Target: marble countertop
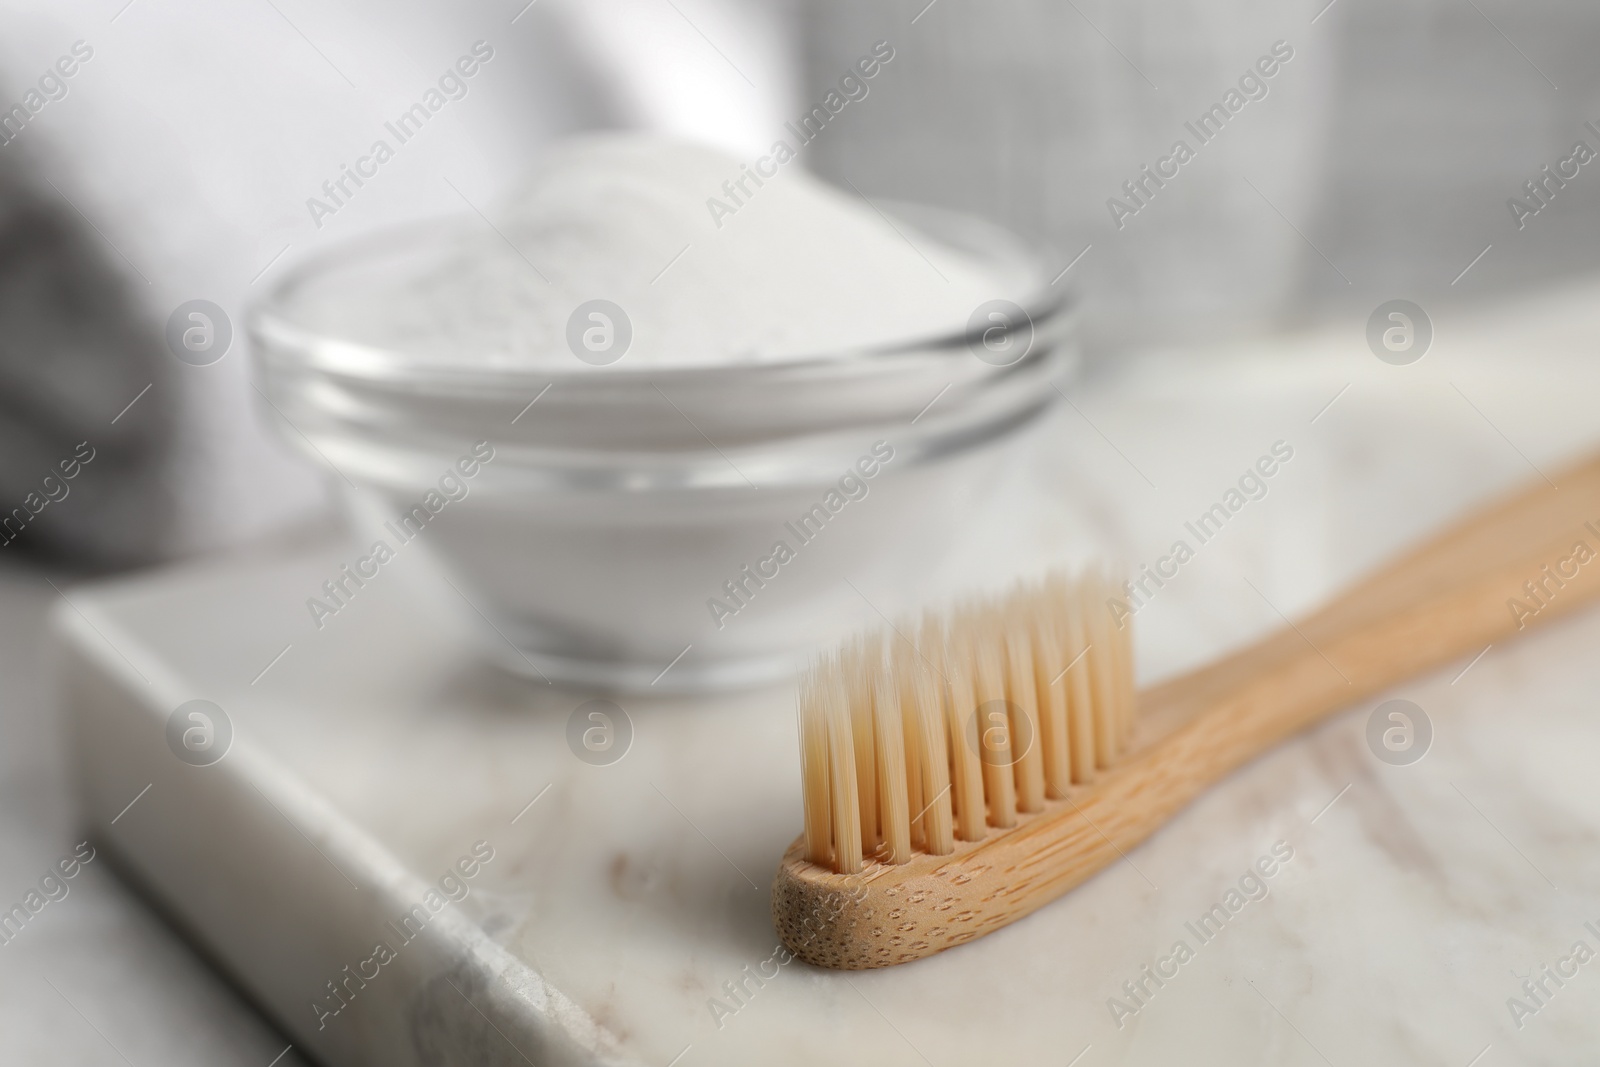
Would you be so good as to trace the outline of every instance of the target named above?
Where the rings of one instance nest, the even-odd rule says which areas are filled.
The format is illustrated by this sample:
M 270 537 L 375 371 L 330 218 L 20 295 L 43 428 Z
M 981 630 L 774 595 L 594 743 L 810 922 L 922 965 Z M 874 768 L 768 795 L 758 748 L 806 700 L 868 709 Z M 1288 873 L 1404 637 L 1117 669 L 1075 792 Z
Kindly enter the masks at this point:
M 767 898 L 771 873 L 801 821 L 792 692 L 782 689 L 702 700 L 617 698 L 633 726 L 627 755 L 608 766 L 581 761 L 567 743 L 568 717 L 590 696 L 511 678 L 488 666 L 463 607 L 418 559 L 393 568 L 318 631 L 303 605 L 347 552 L 338 544 L 73 591 L 58 619 L 81 683 L 68 687 L 91 821 L 134 879 L 148 885 L 310 1054 L 332 1063 L 541 1062 L 669 1064 L 1150 1064 L 1563 1063 L 1600 1044 L 1600 966 L 1575 962 L 1576 941 L 1600 951 L 1600 848 L 1600 718 L 1592 712 L 1600 615 L 1588 613 L 1386 693 L 1416 702 L 1432 722 L 1432 747 L 1409 766 L 1380 762 L 1364 739 L 1374 700 L 1339 715 L 1229 777 L 1121 862 L 1033 916 L 967 946 L 900 968 L 849 975 L 776 962 Z M 1084 383 L 1035 436 L 1018 444 L 988 512 L 963 518 L 963 543 L 929 591 L 1000 579 L 1054 561 L 1110 553 L 1132 566 L 1155 559 L 1277 441 L 1294 456 L 1137 616 L 1141 679 L 1160 679 L 1267 632 L 1453 516 L 1595 446 L 1600 287 L 1592 284 L 1502 309 L 1441 311 L 1431 352 L 1410 367 L 1385 365 L 1367 351 L 1359 323 L 1199 352 L 1152 353 Z M 423 941 L 333 1018 L 315 1008 L 324 982 L 369 955 L 385 927 L 481 841 L 494 851 Z M 234 747 L 211 768 L 174 761 L 160 733 L 169 712 L 199 697 L 227 710 Z M 1277 854 L 1273 874 L 1217 935 L 1202 942 L 1192 926 L 1264 856 Z M 1546 965 L 1577 970 L 1514 1020 L 1507 1002 Z M 874 574 L 852 579 L 873 599 Z
M 102 853 L 70 881 L 66 896 L 49 904 L 21 933 L 0 946 L 0 1062 L 11 1064 L 135 1065 L 148 1067 L 264 1067 L 282 1052 L 275 1067 L 305 1067 L 307 1061 L 288 1048 L 290 1041 L 261 1015 L 117 875 Z M 0 898 L 8 908 L 38 886 L 42 876 L 86 838 L 80 830 L 47 644 L 49 612 L 62 602 L 55 587 L 71 588 L 71 576 L 57 571 L 39 571 L 9 559 L 0 569 L 0 768 Z

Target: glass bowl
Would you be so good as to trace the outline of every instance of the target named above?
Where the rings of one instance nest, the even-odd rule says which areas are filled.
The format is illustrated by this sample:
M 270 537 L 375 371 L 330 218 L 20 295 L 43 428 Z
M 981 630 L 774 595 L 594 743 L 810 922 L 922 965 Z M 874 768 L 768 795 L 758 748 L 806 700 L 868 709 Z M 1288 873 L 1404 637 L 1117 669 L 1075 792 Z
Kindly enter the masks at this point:
M 1038 262 L 1012 237 L 975 219 L 902 203 L 885 210 L 950 245 L 1028 281 L 1019 303 L 976 309 L 968 330 L 775 362 L 706 366 L 591 365 L 569 356 L 558 366 L 509 365 L 468 351 L 453 359 L 372 342 L 338 323 L 341 292 L 369 291 L 435 260 L 442 243 L 478 233 L 473 222 L 452 220 L 401 229 L 345 245 L 293 270 L 250 315 L 257 386 L 293 429 L 274 419 L 290 444 L 333 465 L 351 486 L 359 521 L 394 552 L 415 540 L 488 624 L 484 648 L 512 670 L 587 688 L 684 692 L 764 684 L 791 674 L 806 653 L 865 623 L 914 608 L 947 554 L 952 535 L 981 504 L 1002 460 L 999 445 L 1048 410 L 1077 364 L 1070 300 L 1049 288 Z M 880 593 L 870 605 L 858 590 L 866 577 Z

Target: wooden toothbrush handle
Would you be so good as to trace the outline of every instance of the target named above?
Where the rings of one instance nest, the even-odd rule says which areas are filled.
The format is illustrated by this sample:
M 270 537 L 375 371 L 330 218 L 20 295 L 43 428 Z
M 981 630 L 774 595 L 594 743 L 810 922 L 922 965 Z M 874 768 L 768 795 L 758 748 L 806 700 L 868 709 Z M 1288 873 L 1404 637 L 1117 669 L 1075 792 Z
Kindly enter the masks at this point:
M 1459 657 L 1472 655 L 1600 598 L 1600 456 L 1559 472 L 1552 485 L 1542 480 L 1498 503 L 1485 508 L 1379 569 L 1312 615 L 1223 660 L 1141 694 L 1141 720 L 1155 737 L 1177 730 L 1201 729 L 1237 747 L 1237 760 L 1214 765 L 1221 774 L 1328 713 Z
M 1140 694 L 1140 736 L 1132 754 L 1092 784 L 980 842 L 960 842 L 951 856 L 915 855 L 908 864 L 873 865 L 859 876 L 841 876 L 805 861 L 803 839 L 790 847 L 774 881 L 773 915 L 784 944 L 807 962 L 850 969 L 883 967 L 931 955 L 1021 918 L 1121 858 L 1212 784 L 1282 740 L 1341 709 L 1434 667 L 1479 652 L 1600 598 L 1600 456 L 1558 473 L 1551 484 L 1542 481 L 1465 519 L 1366 578 L 1310 617 L 1222 660 Z

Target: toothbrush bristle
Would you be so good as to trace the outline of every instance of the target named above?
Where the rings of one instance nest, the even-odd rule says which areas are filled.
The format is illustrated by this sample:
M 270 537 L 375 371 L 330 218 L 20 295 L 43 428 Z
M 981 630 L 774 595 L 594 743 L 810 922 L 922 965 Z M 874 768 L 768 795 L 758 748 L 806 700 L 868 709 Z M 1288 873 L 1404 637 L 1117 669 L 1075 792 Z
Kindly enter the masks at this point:
M 864 636 L 818 658 L 802 677 L 799 692 L 806 859 L 842 874 L 858 873 L 867 862 L 900 864 L 917 854 L 950 855 L 957 841 L 980 841 L 993 829 L 1015 827 L 1019 814 L 1038 812 L 1116 761 L 1130 743 L 1135 718 L 1131 627 L 1114 621 L 1108 606 L 1112 585 L 1095 570 L 1076 578 L 1059 571 L 994 597 L 964 602 L 949 612 L 925 615 L 919 624 Z

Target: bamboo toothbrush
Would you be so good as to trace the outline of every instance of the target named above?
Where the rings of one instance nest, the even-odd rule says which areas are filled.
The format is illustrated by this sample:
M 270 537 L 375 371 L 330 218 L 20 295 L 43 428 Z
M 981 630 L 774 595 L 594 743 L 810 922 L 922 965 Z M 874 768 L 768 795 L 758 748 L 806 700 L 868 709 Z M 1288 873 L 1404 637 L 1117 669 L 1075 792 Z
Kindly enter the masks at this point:
M 912 961 L 983 935 L 1040 908 L 1141 842 L 1213 782 L 1326 715 L 1420 673 L 1565 614 L 1600 595 L 1600 461 L 1598 456 L 1542 482 L 1470 517 L 1355 585 L 1317 613 L 1207 667 L 1139 694 L 1135 718 L 1129 631 L 1111 621 L 1109 582 L 1094 573 L 1074 582 L 1060 575 L 884 635 L 863 638 L 815 662 L 799 688 L 805 832 L 785 853 L 773 885 L 773 917 L 783 943 L 800 959 L 830 968 L 867 969 Z

